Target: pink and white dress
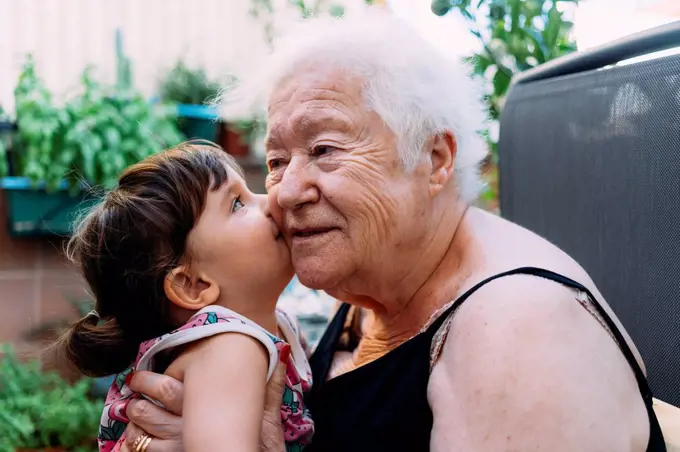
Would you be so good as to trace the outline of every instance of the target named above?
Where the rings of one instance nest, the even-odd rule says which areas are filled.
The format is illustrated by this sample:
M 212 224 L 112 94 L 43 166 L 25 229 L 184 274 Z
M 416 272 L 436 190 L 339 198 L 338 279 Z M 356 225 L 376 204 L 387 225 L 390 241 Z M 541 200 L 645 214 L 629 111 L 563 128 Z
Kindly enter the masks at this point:
M 140 344 L 138 356 L 132 367 L 117 375 L 108 392 L 99 428 L 98 441 L 100 452 L 115 452 L 120 451 L 125 439 L 124 432 L 129 420 L 126 414 L 126 407 L 131 399 L 143 397 L 131 390 L 127 384 L 134 371 L 148 370 L 154 371 L 154 357 L 160 352 L 170 350 L 175 347 L 218 334 L 229 332 L 236 332 L 248 335 L 260 341 L 265 347 L 269 354 L 267 382 L 273 373 L 279 360 L 279 352 L 287 342 L 291 348 L 291 356 L 287 364 L 286 375 L 286 385 L 281 405 L 281 413 L 287 452 L 300 452 L 310 441 L 315 428 L 309 412 L 304 405 L 303 395 L 312 387 L 312 375 L 305 351 L 301 343 L 299 325 L 280 309 L 276 312 L 278 325 L 283 334 L 283 339 L 272 335 L 255 323 L 233 311 L 220 306 L 208 306 L 197 313 L 183 326 L 172 332 Z

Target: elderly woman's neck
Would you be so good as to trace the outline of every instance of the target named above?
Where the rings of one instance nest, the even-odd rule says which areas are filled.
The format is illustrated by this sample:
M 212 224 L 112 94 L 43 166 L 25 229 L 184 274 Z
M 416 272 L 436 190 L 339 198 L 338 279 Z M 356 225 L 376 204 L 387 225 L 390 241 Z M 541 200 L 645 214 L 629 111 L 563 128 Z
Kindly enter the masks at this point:
M 373 289 L 371 295 L 349 301 L 370 309 L 372 320 L 365 337 L 365 345 L 373 344 L 378 348 L 390 349 L 417 334 L 435 312 L 454 298 L 460 286 L 471 272 L 477 259 L 467 254 L 469 242 L 473 240 L 468 225 L 468 206 L 461 206 L 459 211 L 439 223 L 435 231 L 417 252 L 415 259 L 405 261 L 408 268 L 390 275 L 382 274 L 380 279 L 374 276 L 373 281 L 383 280 L 390 283 Z
M 469 211 L 468 206 L 462 206 L 453 218 L 442 222 L 428 244 L 421 248 L 417 260 L 410 263 L 409 273 L 401 277 L 399 281 L 395 281 L 393 292 L 390 297 L 385 299 L 383 306 L 384 312 L 376 312 L 378 318 L 390 319 L 400 317 L 406 314 L 412 319 L 422 319 L 425 323 L 432 312 L 450 301 L 445 288 L 458 284 L 452 284 L 452 280 L 464 280 L 468 272 L 469 257 L 466 253 L 471 238 L 466 227 L 466 219 Z

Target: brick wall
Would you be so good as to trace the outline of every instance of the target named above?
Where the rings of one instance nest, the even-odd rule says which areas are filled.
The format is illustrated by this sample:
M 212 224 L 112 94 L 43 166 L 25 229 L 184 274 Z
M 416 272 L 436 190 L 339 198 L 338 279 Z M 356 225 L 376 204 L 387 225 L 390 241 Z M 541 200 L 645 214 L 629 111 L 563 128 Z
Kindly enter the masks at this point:
M 9 236 L 7 231 L 6 202 L 4 192 L 0 189 L 0 343 L 13 342 L 19 351 L 36 351 L 43 345 L 26 339 L 26 334 L 39 327 L 77 318 L 79 312 L 68 300 L 83 300 L 88 298 L 83 281 L 72 266 L 68 263 L 63 254 L 63 240 L 58 238 L 18 238 Z M 261 163 L 254 161 L 242 161 L 248 183 L 252 190 L 258 193 L 264 193 L 264 176 Z
M 69 299 L 85 299 L 87 294 L 80 278 L 64 258 L 61 251 L 62 243 L 60 239 L 30 238 L 11 238 L 7 232 L 6 203 L 4 192 L 0 190 L 0 343 L 13 342 L 21 349 L 30 346 L 25 337 L 27 333 L 43 324 L 61 319 L 73 319 L 77 314 L 76 309 L 69 303 Z

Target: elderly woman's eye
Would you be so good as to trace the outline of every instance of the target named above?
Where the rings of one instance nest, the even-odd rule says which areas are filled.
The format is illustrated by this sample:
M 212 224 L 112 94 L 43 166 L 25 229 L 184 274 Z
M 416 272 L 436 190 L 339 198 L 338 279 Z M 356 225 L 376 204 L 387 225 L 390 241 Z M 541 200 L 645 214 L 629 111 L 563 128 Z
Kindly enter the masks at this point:
M 336 149 L 334 147 L 326 145 L 322 145 L 318 146 L 313 147 L 313 154 L 317 156 L 324 155 L 329 153 Z
M 281 161 L 278 159 L 270 159 L 267 163 L 267 165 L 270 171 L 277 168 L 281 165 Z

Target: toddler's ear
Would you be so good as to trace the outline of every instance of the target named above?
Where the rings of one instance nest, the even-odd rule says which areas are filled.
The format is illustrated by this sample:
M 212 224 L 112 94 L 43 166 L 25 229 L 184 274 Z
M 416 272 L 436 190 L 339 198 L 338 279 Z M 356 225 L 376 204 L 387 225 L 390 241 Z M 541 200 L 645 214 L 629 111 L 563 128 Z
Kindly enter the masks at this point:
M 179 266 L 172 270 L 166 277 L 164 283 L 164 290 L 166 295 L 170 301 L 179 307 L 190 310 L 195 311 L 199 310 L 206 306 L 215 304 L 219 298 L 220 290 L 216 282 L 205 275 L 201 274 L 197 275 L 190 272 L 186 266 Z

